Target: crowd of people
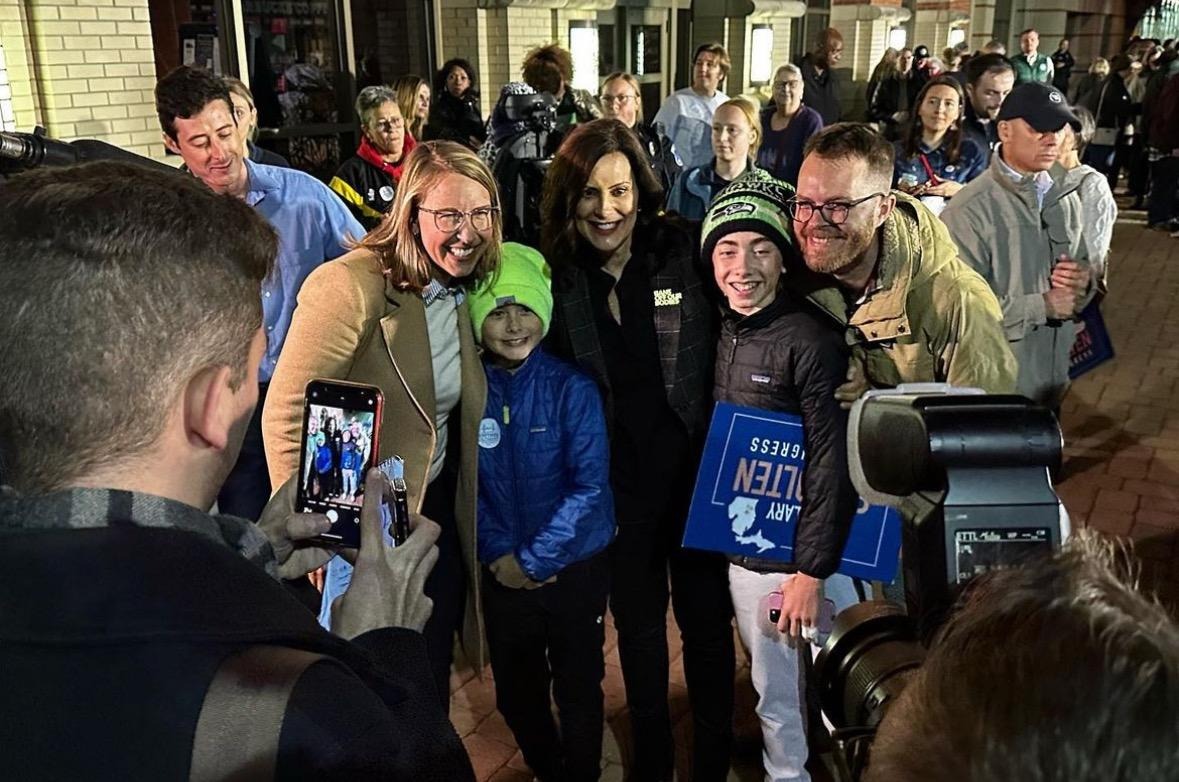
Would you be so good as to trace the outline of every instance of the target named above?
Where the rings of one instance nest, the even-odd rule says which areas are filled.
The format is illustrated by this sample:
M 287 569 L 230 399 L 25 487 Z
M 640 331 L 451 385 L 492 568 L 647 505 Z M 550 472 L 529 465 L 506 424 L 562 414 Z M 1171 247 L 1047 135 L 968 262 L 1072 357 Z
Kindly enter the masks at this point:
M 751 662 L 767 780 L 808 780 L 808 653 L 824 596 L 840 610 L 863 599 L 863 587 L 837 571 L 858 502 L 848 469 L 846 408 L 868 389 L 931 381 L 1022 395 L 1060 412 L 1077 318 L 1102 290 L 1115 213 L 1111 159 L 1147 116 L 1161 131 L 1128 143 L 1149 150 L 1151 217 L 1173 221 L 1179 142 L 1170 144 L 1179 80 L 1159 80 L 1150 106 L 1125 95 L 1134 57 L 1150 75 L 1169 68 L 1175 50 L 1138 41 L 1113 59 L 1093 112 L 1068 100 L 1060 77 L 1074 66 L 1066 46 L 1042 56 L 1034 29 L 1020 34 L 1021 53 L 890 51 L 872 78 L 865 122 L 845 122 L 840 100 L 841 33 L 829 28 L 800 60 L 776 69 L 767 106 L 721 91 L 732 61 L 718 43 L 697 47 L 690 86 L 669 95 L 649 124 L 632 74 L 610 74 L 597 97 L 573 88 L 569 54 L 555 44 L 534 49 L 485 126 L 470 63 L 451 59 L 433 77 L 365 87 L 355 101 L 362 141 L 328 185 L 257 156 L 249 90 L 201 70 L 182 66 L 158 82 L 155 98 L 166 142 L 193 176 L 179 185 L 115 164 L 29 176 L 0 194 L 1 310 L 25 313 L 46 272 L 85 256 L 84 270 L 52 285 L 116 285 L 116 305 L 89 322 L 58 306 L 24 325 L 26 342 L 71 324 L 79 356 L 111 357 L 98 374 L 80 357 L 49 384 L 31 367 L 16 388 L 96 389 L 128 401 L 125 412 L 97 398 L 80 416 L 0 390 L 0 443 L 25 443 L 25 426 L 60 437 L 60 449 L 4 449 L 3 527 L 36 529 L 5 552 L 12 569 L 52 530 L 83 527 L 126 568 L 96 595 L 153 577 L 189 611 L 110 618 L 121 644 L 141 643 L 144 627 L 190 641 L 175 717 L 105 727 L 95 742 L 133 730 L 172 749 L 149 761 L 153 778 L 177 778 L 180 766 L 233 762 L 233 753 L 209 752 L 201 726 L 233 711 L 206 686 L 260 653 L 265 677 L 287 671 L 269 740 L 276 775 L 296 778 L 303 767 L 358 778 L 471 780 L 472 769 L 446 716 L 456 635 L 467 664 L 494 672 L 497 705 L 537 780 L 598 780 L 602 753 L 605 610 L 613 613 L 630 722 L 628 773 L 637 782 L 674 778 L 666 616 L 670 603 L 681 638 L 692 715 L 692 779 L 725 780 L 733 747 L 735 626 Z M 801 415 L 807 459 L 793 560 L 786 562 L 687 549 L 680 544 L 714 402 Z M 531 198 L 536 240 L 506 241 L 508 202 L 497 155 L 514 132 L 537 132 L 509 97 L 549 95 L 548 159 Z M 327 521 L 291 512 L 300 461 L 312 495 L 363 504 L 359 552 L 314 542 Z M 303 429 L 304 389 L 316 377 L 372 385 L 384 394 L 380 421 L 347 420 L 321 408 Z M 376 441 L 376 461 L 402 456 L 414 533 L 396 548 L 382 535 L 379 504 L 392 491 L 379 471 L 361 474 Z M 1179 683 L 1174 626 L 1158 620 L 1134 651 L 1171 672 L 1166 684 L 1137 694 L 1146 714 Z M 0 680 L 74 681 L 67 652 L 32 678 L 33 658 L 0 655 Z M 170 671 L 151 642 L 121 666 L 102 651 L 115 690 L 143 669 Z M 1068 637 L 1093 652 L 1092 670 L 1120 672 L 1111 630 Z M 198 600 L 184 590 L 209 574 L 181 562 L 188 556 L 229 574 Z M 1131 736 L 1112 777 L 1132 778 L 1148 759 Z M 19 341 L 5 350 L 11 373 L 45 352 Z M 1119 592 L 1102 615 L 1155 616 Z M 907 700 L 909 710 L 943 683 L 936 667 Z M 32 621 L 3 632 L 25 644 L 45 641 Z M 58 777 L 77 778 L 78 759 L 57 749 Z M 781 618 L 767 628 L 764 595 L 781 592 Z M 85 601 L 54 606 L 61 623 L 87 609 Z M 906 767 L 895 725 L 886 763 Z M 35 220 L 51 204 L 77 220 Z M 33 740 L 13 762 L 47 755 Z M 290 592 L 318 610 L 319 628 Z M 95 432 L 115 432 L 94 455 Z M 318 590 L 304 577 L 326 567 Z M 138 540 L 129 525 L 160 533 Z M 177 280 L 158 274 L 184 263 Z

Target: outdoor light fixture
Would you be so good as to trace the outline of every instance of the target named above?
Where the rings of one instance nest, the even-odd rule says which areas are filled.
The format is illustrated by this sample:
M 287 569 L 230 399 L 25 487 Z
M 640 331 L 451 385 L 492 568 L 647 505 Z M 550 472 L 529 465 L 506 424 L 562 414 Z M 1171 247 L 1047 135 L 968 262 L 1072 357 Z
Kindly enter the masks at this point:
M 906 47 L 907 39 L 907 33 L 905 27 L 893 27 L 888 34 L 888 46 L 899 51 Z
M 595 21 L 569 21 L 569 47 L 573 62 L 573 72 L 572 87 L 589 91 L 594 94 L 598 89 L 599 67 L 599 32 Z
M 752 28 L 751 43 L 750 81 L 754 84 L 766 84 L 771 80 L 773 72 L 773 54 L 774 32 L 771 24 L 754 24 Z

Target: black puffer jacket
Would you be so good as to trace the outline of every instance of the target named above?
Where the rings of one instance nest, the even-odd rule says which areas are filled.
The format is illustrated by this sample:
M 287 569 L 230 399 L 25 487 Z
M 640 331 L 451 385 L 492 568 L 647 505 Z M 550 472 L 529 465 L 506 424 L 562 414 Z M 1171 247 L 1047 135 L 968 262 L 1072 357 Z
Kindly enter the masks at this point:
M 823 579 L 837 570 L 858 501 L 848 470 L 846 437 L 848 416 L 833 396 L 837 387 L 845 381 L 848 355 L 840 332 L 829 327 L 809 305 L 797 303 L 786 293 L 780 291 L 772 305 L 746 318 L 726 310 L 718 344 L 714 391 L 714 400 L 773 411 L 800 414 L 804 421 L 806 460 L 803 482 L 804 501 L 796 535 L 793 564 L 748 557 L 732 557 L 730 561 L 759 572 L 800 572 Z

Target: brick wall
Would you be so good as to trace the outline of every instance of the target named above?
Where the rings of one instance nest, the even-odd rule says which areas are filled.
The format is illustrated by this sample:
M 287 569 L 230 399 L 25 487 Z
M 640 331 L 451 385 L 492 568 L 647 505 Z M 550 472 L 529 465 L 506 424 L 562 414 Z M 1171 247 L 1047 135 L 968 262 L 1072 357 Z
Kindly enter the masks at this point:
M 147 0 L 26 0 L 25 4 L 4 0 L 0 10 L 0 41 L 8 52 L 18 129 L 26 132 L 36 124 L 42 124 L 53 138 L 97 138 L 143 155 L 162 158 L 164 153 L 154 109 L 155 66 Z

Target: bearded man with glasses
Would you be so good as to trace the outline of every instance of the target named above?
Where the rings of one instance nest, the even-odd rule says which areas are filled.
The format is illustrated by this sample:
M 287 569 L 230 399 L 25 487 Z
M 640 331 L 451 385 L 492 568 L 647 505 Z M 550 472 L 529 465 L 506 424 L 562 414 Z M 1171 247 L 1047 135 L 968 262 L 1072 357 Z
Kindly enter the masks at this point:
M 1002 311 L 986 280 L 963 263 L 944 225 L 925 207 L 908 195 L 890 190 L 894 156 L 892 145 L 867 124 L 839 123 L 811 137 L 799 175 L 797 194 L 787 205 L 797 243 L 806 268 L 786 275 L 786 281 L 846 328 L 853 355 L 847 383 L 837 391 L 837 397 L 848 406 L 869 387 L 889 387 L 912 382 L 947 382 L 957 386 L 978 387 L 992 393 L 1013 392 L 1018 367 L 1002 330 Z

